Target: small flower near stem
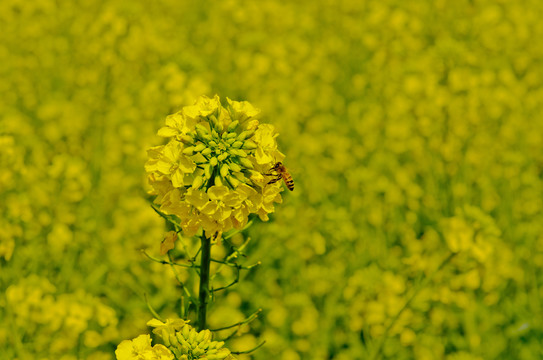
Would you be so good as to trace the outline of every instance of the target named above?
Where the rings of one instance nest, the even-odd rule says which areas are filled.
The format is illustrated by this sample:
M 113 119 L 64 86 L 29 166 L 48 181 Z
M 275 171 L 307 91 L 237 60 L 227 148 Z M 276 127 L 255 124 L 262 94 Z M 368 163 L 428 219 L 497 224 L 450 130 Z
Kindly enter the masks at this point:
M 224 347 L 224 342 L 213 341 L 211 331 L 206 329 L 198 332 L 186 322 L 182 320 L 167 320 L 165 324 L 155 318 L 147 323 L 154 328 L 153 332 L 161 337 L 164 343 L 171 352 L 175 355 L 175 359 L 186 360 L 194 360 L 199 359 L 203 360 L 224 359 L 233 359 L 230 350 Z
M 151 340 L 150 335 L 146 334 L 147 335 L 141 335 L 132 340 L 123 340 L 118 346 L 115 352 L 117 360 L 173 360 L 175 359 L 174 355 L 166 346 L 159 344 L 151 346 Z

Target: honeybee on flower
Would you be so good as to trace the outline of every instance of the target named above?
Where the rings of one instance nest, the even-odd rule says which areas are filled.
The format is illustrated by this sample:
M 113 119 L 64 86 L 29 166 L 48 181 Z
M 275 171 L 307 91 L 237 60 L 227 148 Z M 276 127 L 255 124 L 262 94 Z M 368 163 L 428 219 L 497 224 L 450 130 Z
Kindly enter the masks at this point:
M 281 162 L 277 162 L 270 170 L 271 171 L 275 171 L 275 175 L 274 173 L 265 174 L 267 175 L 275 177 L 267 183 L 272 184 L 282 179 L 289 190 L 292 191 L 294 190 L 294 181 L 292 177 L 285 166 Z

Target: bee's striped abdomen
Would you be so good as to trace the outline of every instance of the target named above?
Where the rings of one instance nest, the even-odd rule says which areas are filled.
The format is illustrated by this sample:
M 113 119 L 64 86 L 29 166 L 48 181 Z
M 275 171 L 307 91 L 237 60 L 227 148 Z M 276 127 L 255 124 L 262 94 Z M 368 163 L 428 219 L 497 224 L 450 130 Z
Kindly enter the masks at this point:
M 294 181 L 290 175 L 291 174 L 285 173 L 283 173 L 283 178 L 286 185 L 289 190 L 292 191 L 294 190 Z

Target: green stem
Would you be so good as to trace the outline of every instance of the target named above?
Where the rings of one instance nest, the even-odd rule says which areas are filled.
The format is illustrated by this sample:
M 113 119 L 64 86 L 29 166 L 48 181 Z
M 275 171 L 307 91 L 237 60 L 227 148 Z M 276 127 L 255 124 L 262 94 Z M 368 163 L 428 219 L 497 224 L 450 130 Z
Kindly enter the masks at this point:
M 198 311 L 198 326 L 200 331 L 206 328 L 206 324 L 207 306 L 210 293 L 209 288 L 210 271 L 211 255 L 211 243 L 210 239 L 206 237 L 204 232 L 201 238 L 201 252 L 200 275 L 199 300 Z

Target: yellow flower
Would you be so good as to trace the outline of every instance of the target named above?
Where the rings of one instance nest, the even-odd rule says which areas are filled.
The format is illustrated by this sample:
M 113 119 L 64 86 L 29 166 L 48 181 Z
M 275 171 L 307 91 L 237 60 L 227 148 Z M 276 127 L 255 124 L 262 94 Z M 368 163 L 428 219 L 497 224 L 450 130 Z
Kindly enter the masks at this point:
M 189 128 L 194 122 L 178 113 L 167 116 L 165 122 L 166 126 L 158 130 L 158 135 L 164 137 L 175 137 L 173 136 L 179 137 L 179 141 L 182 139 L 181 135 L 187 132 Z
M 196 168 L 196 164 L 188 157 L 181 153 L 181 148 L 178 142 L 169 142 L 163 149 L 161 156 L 157 161 L 156 166 L 157 171 L 170 177 L 173 186 L 177 188 L 184 186 L 184 175 L 193 173 Z
M 260 114 L 261 110 L 254 107 L 253 105 L 246 101 L 241 101 L 241 102 L 230 100 L 232 99 L 227 98 L 227 101 L 231 109 L 232 116 L 234 120 L 238 120 L 241 122 L 255 117 Z
M 118 346 L 115 352 L 117 360 L 174 360 L 174 355 L 170 350 L 163 345 L 159 345 L 151 346 L 151 340 L 150 335 L 146 334 L 145 335 L 141 335 L 132 340 L 123 340 Z
M 282 201 L 280 193 L 282 189 L 281 182 L 269 184 L 269 174 L 275 162 L 283 160 L 285 156 L 278 151 L 276 140 L 277 134 L 273 126 L 268 124 L 260 124 L 256 116 L 261 112 L 246 101 L 240 102 L 229 100 L 227 106 L 223 107 L 218 96 L 211 99 L 202 95 L 193 106 L 186 106 L 181 111 L 166 118 L 166 126 L 159 130 L 159 135 L 170 139 L 166 145 L 148 149 L 148 160 L 145 167 L 152 190 L 150 194 L 157 195 L 155 202 L 160 205 L 160 210 L 166 214 L 175 215 L 180 219 L 179 223 L 186 236 L 193 236 L 201 227 L 208 236 L 235 228 L 239 229 L 245 226 L 251 213 L 258 214 L 263 221 L 268 219 L 267 214 L 274 211 L 274 204 Z
M 195 104 L 191 106 L 187 106 L 183 108 L 183 113 L 189 118 L 193 119 L 197 119 L 200 117 L 205 117 L 209 115 L 213 114 L 219 109 L 221 105 L 219 97 L 217 95 L 212 99 L 210 99 L 205 96 L 202 96 L 198 98 Z

